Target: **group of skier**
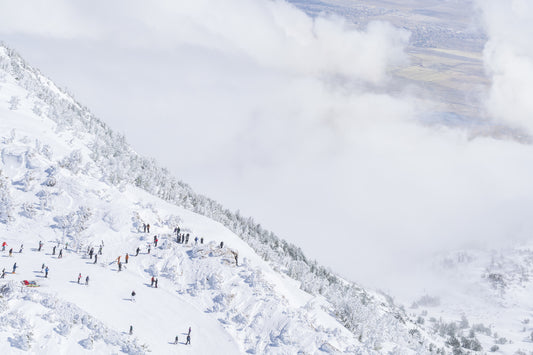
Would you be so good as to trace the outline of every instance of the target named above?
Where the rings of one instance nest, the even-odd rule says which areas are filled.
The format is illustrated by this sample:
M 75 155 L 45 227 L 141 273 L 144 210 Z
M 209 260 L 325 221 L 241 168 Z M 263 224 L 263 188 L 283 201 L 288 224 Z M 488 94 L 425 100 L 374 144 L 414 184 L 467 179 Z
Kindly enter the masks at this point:
M 80 272 L 77 278 L 77 282 L 79 285 L 82 278 L 82 274 Z M 89 283 L 89 276 L 87 275 L 85 279 L 85 285 L 88 285 Z
M 191 341 L 191 327 L 189 327 L 186 339 L 186 341 L 185 345 L 189 345 L 191 344 L 190 339 Z M 178 335 L 176 335 L 175 338 L 174 344 L 178 344 Z
M 181 229 L 179 226 L 174 229 L 174 233 L 176 234 L 176 242 L 182 244 L 189 244 L 190 233 L 181 233 Z M 102 242 L 98 248 L 98 252 L 96 252 L 94 247 L 88 245 L 87 254 L 92 261 L 94 256 L 94 264 L 97 264 L 98 256 L 102 254 L 104 243 Z M 41 272 L 44 272 L 44 277 L 47 278 L 50 270 L 48 266 L 43 263 L 41 268 Z M 152 276 L 150 286 L 153 287 L 158 288 L 158 278 Z M 185 344 L 187 345 L 191 343 L 191 327 L 189 327 Z M 123 266 L 120 255 L 116 260 L 118 266 L 118 270 L 121 271 Z M 150 232 L 150 225 L 143 223 L 143 230 L 146 234 Z M 154 247 L 157 247 L 159 240 L 158 236 L 154 234 L 153 241 Z M 56 249 L 60 247 L 59 241 L 57 244 L 52 247 L 52 255 L 56 255 Z M 198 238 L 197 235 L 194 239 L 196 245 L 200 240 L 200 244 L 204 244 L 204 238 Z M 41 251 L 44 245 L 43 241 L 39 241 L 37 251 Z M 131 291 L 131 298 L 132 302 L 135 302 L 136 291 Z M 129 253 L 125 253 L 124 261 L 127 265 L 129 261 Z M 79 272 L 77 279 L 77 283 L 80 284 L 82 279 L 82 274 Z M 63 248 L 60 248 L 58 255 L 58 259 L 62 258 L 63 254 Z M 147 248 L 147 254 L 150 254 L 152 244 L 148 243 Z M 4 240 L 2 244 L 2 251 L 5 251 L 7 244 Z M 89 276 L 86 274 L 85 281 L 85 285 L 89 285 Z M 12 272 L 14 274 L 18 266 L 15 261 Z M 135 256 L 139 255 L 141 248 L 137 247 Z M 4 278 L 5 274 L 5 267 L 2 271 L 0 278 Z M 238 263 L 237 254 L 234 253 L 236 265 Z M 133 326 L 130 326 L 129 333 L 133 334 Z M 174 343 L 178 345 L 178 337 L 176 335 Z M 9 255 L 12 256 L 13 250 L 12 247 L 9 251 Z M 65 244 L 64 248 L 68 251 L 68 244 Z M 219 248 L 223 248 L 224 244 L 222 241 Z M 23 245 L 21 245 L 19 252 L 22 253 Z
M 150 224 L 143 223 L 143 232 L 146 233 L 150 233 Z
M 156 278 L 153 276 L 152 275 L 151 282 L 151 287 L 154 287 L 155 285 L 155 288 L 158 288 L 158 278 Z

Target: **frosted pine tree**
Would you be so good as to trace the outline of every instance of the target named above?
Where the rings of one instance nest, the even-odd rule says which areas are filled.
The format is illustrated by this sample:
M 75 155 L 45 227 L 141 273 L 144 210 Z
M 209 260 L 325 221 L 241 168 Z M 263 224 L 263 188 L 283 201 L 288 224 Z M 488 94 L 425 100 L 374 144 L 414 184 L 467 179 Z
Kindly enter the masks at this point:
M 9 221 L 13 219 L 13 202 L 10 194 L 9 187 L 9 182 L 8 178 L 4 176 L 0 169 L 0 222 L 4 223 L 8 223 Z

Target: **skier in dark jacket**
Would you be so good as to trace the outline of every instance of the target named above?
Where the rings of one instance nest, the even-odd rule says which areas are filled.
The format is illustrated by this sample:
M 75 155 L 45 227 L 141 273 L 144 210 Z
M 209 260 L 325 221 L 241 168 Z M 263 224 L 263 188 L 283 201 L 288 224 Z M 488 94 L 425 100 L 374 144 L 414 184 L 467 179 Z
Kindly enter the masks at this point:
M 12 272 L 14 275 L 17 268 L 17 266 L 16 261 L 13 266 L 13 270 Z
M 191 338 L 190 335 L 187 335 L 187 341 L 185 345 L 190 345 L 191 344 L 190 341 Z
M 132 335 L 133 331 L 133 327 L 134 326 L 130 325 L 129 334 Z
M 94 260 L 93 264 L 96 264 L 97 263 L 97 259 L 98 255 L 96 253 L 94 256 Z
M 178 344 L 178 336 L 176 335 L 175 339 L 174 344 Z
M 85 280 L 85 284 L 88 285 L 89 283 L 89 276 L 87 276 Z
M 60 249 L 59 253 L 58 258 L 62 258 L 63 256 L 63 251 L 62 253 L 63 249 Z
M 56 247 L 55 245 L 53 248 L 52 256 L 53 255 L 55 255 Z
M 118 262 L 118 270 L 119 272 L 122 271 L 122 263 L 120 262 Z
M 140 251 L 140 248 L 138 247 L 136 250 L 136 255 L 137 257 Z
M 131 294 L 131 298 L 132 302 L 136 302 L 135 301 L 136 292 L 133 290 Z
M 147 224 L 147 233 L 150 233 L 150 224 Z
M 158 288 L 158 278 L 156 278 L 154 284 L 155 284 L 155 288 Z

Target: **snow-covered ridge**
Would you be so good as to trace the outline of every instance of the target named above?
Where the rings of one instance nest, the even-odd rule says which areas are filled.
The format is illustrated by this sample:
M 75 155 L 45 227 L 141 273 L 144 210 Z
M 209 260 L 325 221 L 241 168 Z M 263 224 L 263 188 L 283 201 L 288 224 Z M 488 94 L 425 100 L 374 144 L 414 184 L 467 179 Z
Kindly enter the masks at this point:
M 358 353 L 413 351 L 420 354 L 429 351 L 431 337 L 387 297 L 364 289 L 339 277 L 305 257 L 300 249 L 278 238 L 250 219 L 229 211 L 216 202 L 193 192 L 189 186 L 175 179 L 152 159 L 141 157 L 118 135 L 40 73 L 25 63 L 22 58 L 5 46 L 0 46 L 0 142 L 2 164 L 0 226 L 10 244 L 24 242 L 27 251 L 15 256 L 27 266 L 34 246 L 42 239 L 50 250 L 52 243 L 73 248 L 64 260 L 59 261 L 51 256 L 43 257 L 62 278 L 73 279 L 79 268 L 93 273 L 91 262 L 83 262 L 85 246 L 97 246 L 104 240 L 106 253 L 98 265 L 97 278 L 125 288 L 155 274 L 162 279 L 166 293 L 160 306 L 179 303 L 201 310 L 190 314 L 200 327 L 213 327 L 213 332 L 229 339 L 226 350 L 234 348 L 251 353 L 343 352 Z M 150 241 L 144 233 L 139 233 L 141 221 L 149 221 L 161 239 L 159 247 L 151 255 L 142 255 L 134 267 L 128 268 L 129 282 L 117 278 L 110 265 L 117 256 L 134 250 Z M 110 328 L 126 327 L 112 316 L 80 299 L 79 289 L 71 290 L 68 284 L 50 280 L 50 288 L 64 292 L 62 302 L 70 302 L 89 314 L 108 323 Z M 177 225 L 207 239 L 205 244 L 196 245 L 176 243 L 171 231 Z M 31 301 L 21 294 L 12 292 L 2 301 L 8 309 L 13 303 Z M 136 343 L 126 346 L 118 340 L 108 344 L 130 352 L 142 352 L 144 348 Z M 148 348 L 166 351 L 165 345 L 144 342 Z M 237 251 L 243 263 L 236 267 L 232 258 Z M 129 292 L 123 289 L 109 292 L 123 302 L 119 295 Z M 24 349 L 26 343 L 15 339 L 12 346 Z M 100 337 L 89 336 L 90 342 L 108 341 Z M 106 293 L 100 291 L 88 298 L 87 302 Z M 222 239 L 229 248 L 221 248 L 217 245 Z M 195 350 L 208 353 L 209 346 Z M 30 267 L 38 269 L 40 260 Z M 19 318 L 6 313 L 6 317 Z M 13 327 L 3 331 L 13 332 Z

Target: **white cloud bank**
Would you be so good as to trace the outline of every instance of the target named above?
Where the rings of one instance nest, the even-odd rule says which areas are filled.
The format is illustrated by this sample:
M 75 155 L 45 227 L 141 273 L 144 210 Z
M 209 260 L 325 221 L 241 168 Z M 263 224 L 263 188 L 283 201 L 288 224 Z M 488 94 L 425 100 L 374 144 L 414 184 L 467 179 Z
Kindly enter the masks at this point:
M 283 237 L 302 246 L 305 251 L 349 277 L 382 286 L 414 272 L 416 261 L 439 250 L 473 246 L 499 246 L 530 237 L 533 230 L 533 147 L 487 137 L 471 139 L 468 130 L 421 126 L 418 119 L 432 108 L 412 97 L 406 88 L 390 94 L 388 70 L 407 61 L 403 52 L 409 34 L 384 23 L 373 23 L 364 31 L 358 31 L 339 18 L 323 17 L 313 19 L 282 1 L 242 0 L 188 2 L 152 1 L 148 7 L 145 2 L 131 1 L 78 3 L 54 2 L 57 6 L 39 6 L 40 15 L 0 5 L 0 31 L 47 73 L 70 86 L 81 99 L 115 127 L 125 132 L 135 147 L 154 156 L 199 190 L 249 214 Z M 487 63 L 506 85 L 499 85 L 496 76 L 488 107 L 494 116 L 510 117 L 507 87 L 515 88 L 512 63 L 499 67 L 502 50 L 491 34 L 492 48 L 487 46 Z M 524 96 L 519 105 L 525 127 L 530 103 Z M 491 8 L 487 5 L 487 22 L 499 23 L 489 18 Z
M 533 102 L 532 98 L 533 92 L 533 44 L 530 40 L 533 36 L 533 3 L 526 0 L 505 1 L 501 0 L 477 1 L 482 11 L 483 18 L 489 39 L 484 51 L 484 59 L 487 71 L 492 77 L 493 81 L 489 95 L 487 107 L 489 115 L 500 120 L 525 129 L 531 134 L 533 133 Z

